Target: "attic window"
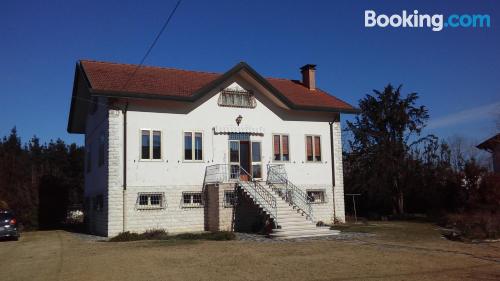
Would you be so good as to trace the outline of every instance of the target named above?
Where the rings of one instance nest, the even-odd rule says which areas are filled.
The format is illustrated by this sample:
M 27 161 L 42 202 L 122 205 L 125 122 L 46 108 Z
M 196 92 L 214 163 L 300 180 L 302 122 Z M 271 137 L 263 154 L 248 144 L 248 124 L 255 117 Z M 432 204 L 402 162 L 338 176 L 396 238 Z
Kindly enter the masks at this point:
M 248 108 L 256 108 L 256 101 L 254 96 L 252 92 L 244 91 L 227 90 L 223 90 L 220 95 L 218 102 L 219 106 L 235 107 Z

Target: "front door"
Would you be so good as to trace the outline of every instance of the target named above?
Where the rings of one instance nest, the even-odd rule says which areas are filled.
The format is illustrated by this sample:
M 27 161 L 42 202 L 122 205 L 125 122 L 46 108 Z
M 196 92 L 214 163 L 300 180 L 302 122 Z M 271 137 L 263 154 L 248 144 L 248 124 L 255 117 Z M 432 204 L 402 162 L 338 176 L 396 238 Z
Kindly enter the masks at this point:
M 231 167 L 231 178 L 234 179 L 240 178 L 238 179 L 246 181 L 250 180 L 254 172 L 254 169 L 257 169 L 257 163 L 258 165 L 258 173 L 260 176 L 260 143 L 252 142 L 245 140 L 229 140 L 229 163 Z M 258 155 L 258 157 L 252 157 L 252 155 Z M 242 170 L 239 170 L 241 166 Z M 257 158 L 259 159 L 252 159 Z
M 240 141 L 240 161 L 239 163 L 241 167 L 244 171 L 241 171 L 240 178 L 240 180 L 248 181 L 251 178 L 249 176 L 251 172 L 250 148 L 250 142 L 248 141 Z

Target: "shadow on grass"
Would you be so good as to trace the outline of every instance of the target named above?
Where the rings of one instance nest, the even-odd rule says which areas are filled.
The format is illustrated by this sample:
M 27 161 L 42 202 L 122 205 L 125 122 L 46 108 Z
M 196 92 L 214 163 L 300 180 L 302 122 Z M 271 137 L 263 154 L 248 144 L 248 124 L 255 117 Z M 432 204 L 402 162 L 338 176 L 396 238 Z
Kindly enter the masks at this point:
M 169 240 L 143 240 L 141 241 L 146 241 L 149 243 L 141 243 L 138 247 L 144 248 L 165 247 L 174 246 L 195 245 L 200 243 L 200 240 L 186 240 L 173 239 Z
M 412 221 L 370 221 L 363 223 L 351 223 L 332 226 L 332 229 L 339 230 L 342 232 L 365 233 L 373 234 L 377 237 L 381 239 L 395 241 L 430 241 L 442 238 L 438 229 L 438 225 Z
M 338 230 L 342 232 L 364 233 L 376 233 L 379 228 L 377 225 L 365 223 L 349 223 L 347 224 L 335 225 L 331 227 L 331 229 Z

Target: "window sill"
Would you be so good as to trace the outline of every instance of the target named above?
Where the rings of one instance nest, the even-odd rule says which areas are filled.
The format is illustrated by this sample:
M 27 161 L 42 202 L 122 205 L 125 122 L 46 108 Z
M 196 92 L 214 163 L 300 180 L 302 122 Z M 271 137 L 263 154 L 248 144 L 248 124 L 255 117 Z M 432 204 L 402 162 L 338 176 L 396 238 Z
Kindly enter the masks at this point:
M 136 207 L 136 210 L 141 211 L 156 210 L 162 210 L 166 208 L 164 207 L 155 207 L 151 206 L 151 207 L 142 206 L 140 207 Z
M 182 208 L 186 208 L 188 209 L 195 208 L 202 208 L 205 206 L 203 205 L 189 205 L 185 204 L 187 205 L 182 205 Z
M 203 160 L 183 160 L 182 163 L 205 163 L 205 161 Z
M 163 162 L 163 159 L 139 159 L 139 162 Z

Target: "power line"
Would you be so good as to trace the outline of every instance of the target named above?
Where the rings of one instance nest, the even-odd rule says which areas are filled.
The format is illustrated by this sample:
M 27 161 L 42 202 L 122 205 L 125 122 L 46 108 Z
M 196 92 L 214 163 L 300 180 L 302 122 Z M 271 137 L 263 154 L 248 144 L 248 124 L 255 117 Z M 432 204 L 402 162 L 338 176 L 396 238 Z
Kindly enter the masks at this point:
M 127 81 L 124 84 L 121 90 L 123 91 L 126 87 L 133 77 L 142 66 L 147 57 L 150 53 L 156 44 L 162 34 L 168 25 L 176 11 L 182 1 L 183 0 L 179 0 L 172 11 L 164 24 L 154 40 L 143 57 L 140 62 L 137 66 L 134 71 L 129 77 Z
M 129 77 L 122 87 L 121 90 L 122 91 L 126 89 L 126 87 L 133 77 L 142 66 L 144 62 L 156 44 L 168 25 L 176 11 L 182 1 L 183 0 L 179 0 L 176 4 L 174 8 L 165 22 L 157 35 L 153 41 L 145 54 L 138 65 L 137 66 L 134 71 Z M 96 100 L 91 99 L 82 97 L 74 96 L 74 98 L 84 101 L 86 101 L 92 104 L 109 106 L 109 104 L 103 103 Z M 117 110 L 121 110 L 123 109 L 117 107 L 113 108 L 111 105 L 110 107 Z

